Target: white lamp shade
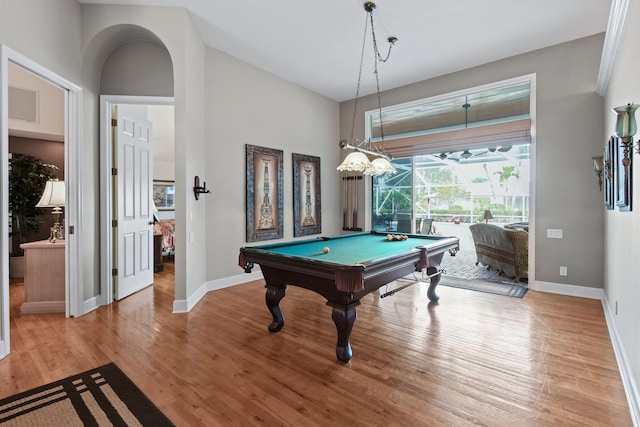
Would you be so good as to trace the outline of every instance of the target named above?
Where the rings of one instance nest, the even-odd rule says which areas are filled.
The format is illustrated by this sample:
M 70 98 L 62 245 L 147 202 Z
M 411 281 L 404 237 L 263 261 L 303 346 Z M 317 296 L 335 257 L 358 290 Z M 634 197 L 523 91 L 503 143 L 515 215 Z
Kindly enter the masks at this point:
M 51 180 L 47 181 L 41 198 L 35 207 L 50 207 L 65 206 L 65 190 L 64 181 Z
M 369 168 L 371 163 L 367 157 L 364 153 L 358 151 L 354 151 L 346 156 L 343 162 L 336 169 L 340 171 L 345 171 L 364 172 Z
M 397 171 L 386 158 L 375 158 L 371 163 L 371 167 L 367 169 L 364 173 L 370 175 L 376 175 L 393 174 L 397 172 Z

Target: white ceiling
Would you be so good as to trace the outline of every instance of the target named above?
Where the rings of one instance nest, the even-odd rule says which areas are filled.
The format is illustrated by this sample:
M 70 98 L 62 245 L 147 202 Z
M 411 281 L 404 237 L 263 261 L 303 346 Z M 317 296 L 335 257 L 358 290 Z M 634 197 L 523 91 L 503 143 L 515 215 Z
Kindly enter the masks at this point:
M 399 39 L 387 63 L 379 64 L 379 77 L 382 91 L 534 50 L 606 31 L 612 0 L 398 0 L 377 0 L 374 21 L 378 43 L 382 54 L 386 53 L 388 36 L 393 35 Z M 206 44 L 294 83 L 338 101 L 354 99 L 366 16 L 362 0 L 279 0 L 269 1 L 247 0 L 78 0 L 82 3 L 181 6 L 187 9 Z M 369 35 L 360 95 L 375 93 L 371 39 Z

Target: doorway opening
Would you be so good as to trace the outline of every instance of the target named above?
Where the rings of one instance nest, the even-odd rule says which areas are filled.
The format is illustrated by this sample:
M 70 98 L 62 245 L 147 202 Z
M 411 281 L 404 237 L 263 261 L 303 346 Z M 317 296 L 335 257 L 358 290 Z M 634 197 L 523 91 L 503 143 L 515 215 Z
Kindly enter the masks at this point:
M 0 283 L 2 291 L 0 295 L 0 358 L 5 357 L 10 351 L 9 238 L 9 186 L 9 95 L 10 91 L 9 68 L 16 66 L 62 92 L 63 102 L 61 106 L 62 141 L 53 141 L 63 146 L 64 189 L 64 225 L 61 230 L 64 241 L 64 258 L 54 266 L 63 277 L 64 297 L 64 312 L 67 317 L 83 314 L 83 291 L 78 285 L 78 278 L 81 274 L 81 265 L 78 260 L 78 255 L 81 251 L 82 228 L 81 223 L 80 189 L 77 178 L 82 175 L 81 164 L 81 148 L 78 143 L 80 132 L 80 105 L 82 97 L 82 89 L 24 56 L 1 44 L 0 46 L 0 173 L 1 178 L 0 193 L 0 232 L 2 236 L 0 247 Z M 24 106 L 31 107 L 36 100 L 36 120 L 40 125 L 44 124 L 44 117 L 39 116 L 43 107 L 37 103 L 44 100 L 36 93 L 35 98 L 28 90 L 19 95 L 26 95 Z M 12 115 L 25 118 L 33 118 L 33 108 L 22 111 L 12 111 Z M 24 134 L 20 137 L 33 137 L 33 135 Z M 59 131 L 52 134 L 60 135 Z
M 152 171 L 152 181 L 149 186 L 153 192 L 156 183 L 173 183 L 175 179 L 174 140 L 173 97 L 163 97 L 102 95 L 100 99 L 101 109 L 101 165 L 103 165 L 101 175 L 101 202 L 104 215 L 101 221 L 101 250 L 110 256 L 104 258 L 101 267 L 101 305 L 111 304 L 117 297 L 117 291 L 120 281 L 117 270 L 123 267 L 117 264 L 118 255 L 124 250 L 118 242 L 117 232 L 114 221 L 117 217 L 117 208 L 122 192 L 119 188 L 117 177 L 112 174 L 117 162 L 114 153 L 114 135 L 112 124 L 117 115 L 118 106 L 130 107 L 144 115 L 152 124 L 151 144 L 153 153 L 150 166 Z M 155 203 L 157 210 L 153 216 L 160 222 L 149 224 L 149 230 L 159 234 L 160 226 L 175 222 L 175 207 L 171 204 Z M 172 261 L 173 251 L 169 252 L 162 242 L 162 238 L 154 237 L 151 246 L 151 268 L 160 272 L 156 251 L 161 250 L 159 257 L 161 262 L 165 259 Z M 173 272 L 173 269 L 168 269 L 162 276 L 167 277 L 167 272 Z
M 64 215 L 64 190 L 65 164 L 64 135 L 64 91 L 56 86 L 14 63 L 9 61 L 8 74 L 9 93 L 8 98 L 9 215 L 9 261 L 11 317 L 16 317 L 21 315 L 66 312 Z M 51 210 L 56 210 L 55 220 Z
M 372 178 L 372 230 L 386 233 L 415 234 L 442 236 L 454 236 L 460 238 L 460 248 L 455 258 L 446 263 L 447 275 L 465 279 L 478 279 L 496 281 L 508 281 L 514 279 L 500 275 L 498 270 L 488 270 L 481 265 L 476 266 L 475 240 L 470 225 L 481 222 L 508 229 L 529 230 L 530 185 L 529 144 L 486 149 L 475 149 L 394 159 L 392 163 L 398 172 L 393 175 L 383 175 Z M 491 238 L 498 239 L 498 233 Z
M 535 130 L 536 76 L 532 74 L 407 103 L 367 112 L 365 120 L 365 139 L 379 144 L 386 153 L 394 157 L 392 163 L 399 173 L 374 177 L 369 191 L 371 200 L 370 224 L 372 229 L 392 232 L 459 236 L 461 249 L 448 271 L 458 270 L 466 279 L 478 260 L 484 264 L 486 259 L 476 256 L 476 246 L 488 234 L 500 235 L 500 242 L 492 250 L 510 246 L 512 235 L 504 229 L 514 229 L 534 233 L 535 191 Z M 525 241 L 525 250 L 503 253 L 511 265 L 518 258 L 518 266 L 522 265 L 528 279 L 534 272 L 534 238 L 518 238 Z M 505 278 L 485 273 L 480 276 L 500 280 Z M 524 277 L 517 273 L 512 278 L 519 280 Z M 486 223 L 486 226 L 471 226 L 477 223 Z M 478 265 L 476 271 L 482 271 L 484 266 Z

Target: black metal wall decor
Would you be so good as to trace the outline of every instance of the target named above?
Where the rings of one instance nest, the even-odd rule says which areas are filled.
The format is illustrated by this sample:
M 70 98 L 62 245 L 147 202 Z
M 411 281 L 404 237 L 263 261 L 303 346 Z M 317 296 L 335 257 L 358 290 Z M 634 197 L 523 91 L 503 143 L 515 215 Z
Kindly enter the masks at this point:
M 201 187 L 200 185 L 200 181 L 199 176 L 195 176 L 194 181 L 194 186 L 193 188 L 195 200 L 199 200 L 199 195 L 202 194 L 207 194 L 212 193 L 206 187 L 206 183 L 205 181 Z

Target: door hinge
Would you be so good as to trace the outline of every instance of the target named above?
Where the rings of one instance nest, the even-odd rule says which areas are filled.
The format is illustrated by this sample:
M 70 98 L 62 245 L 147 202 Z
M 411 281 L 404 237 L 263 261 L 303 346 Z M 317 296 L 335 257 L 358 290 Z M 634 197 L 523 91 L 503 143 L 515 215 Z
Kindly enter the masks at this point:
M 116 168 L 112 168 L 111 171 L 111 175 L 113 176 L 117 176 L 118 172 L 118 169 Z
M 112 127 L 116 127 L 117 125 L 117 119 L 112 119 L 111 121 Z
M 73 235 L 74 233 L 74 225 L 73 227 L 72 225 L 68 227 L 68 233 L 69 235 Z
M 114 277 L 118 275 L 118 270 L 117 268 L 113 268 L 112 271 L 112 276 L 114 276 Z
M 116 220 L 112 220 L 112 227 L 116 228 L 117 226 L 118 228 L 118 221 Z

